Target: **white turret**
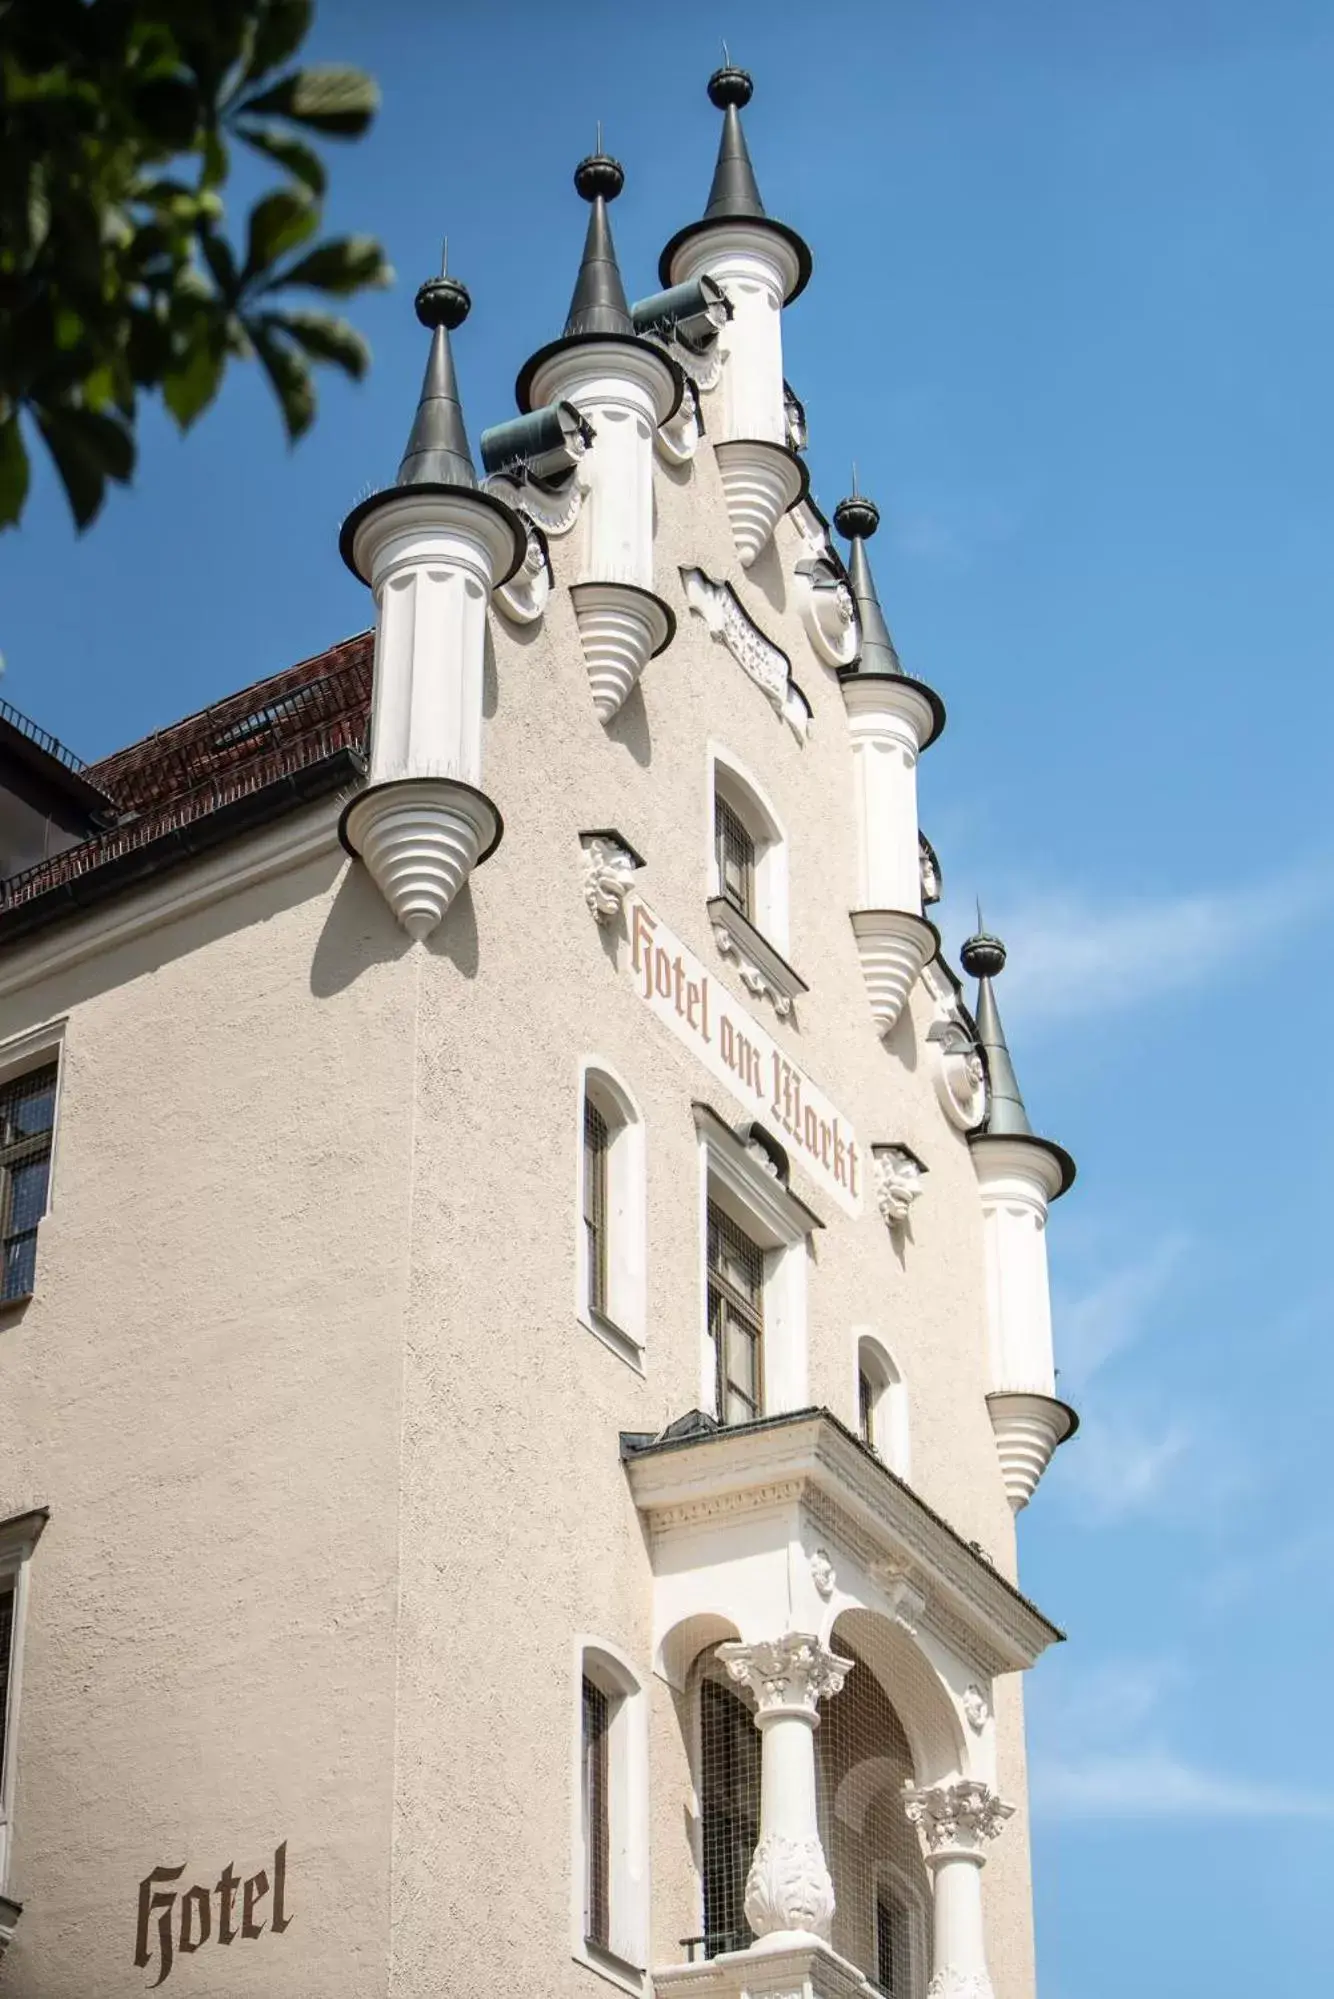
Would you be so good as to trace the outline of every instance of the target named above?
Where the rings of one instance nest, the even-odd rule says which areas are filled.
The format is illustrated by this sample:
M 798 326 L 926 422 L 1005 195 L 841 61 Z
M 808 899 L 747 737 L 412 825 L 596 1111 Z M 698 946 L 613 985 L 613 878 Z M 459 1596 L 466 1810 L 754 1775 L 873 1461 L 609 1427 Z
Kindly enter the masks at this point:
M 653 590 L 653 448 L 656 429 L 677 411 L 683 391 L 682 373 L 659 349 L 636 334 L 616 260 L 606 206 L 622 189 L 625 177 L 618 162 L 600 153 L 581 162 L 575 173 L 575 188 L 592 206 L 584 253 L 563 337 L 529 359 L 515 389 L 521 411 L 531 411 L 563 401 L 575 407 L 593 434 L 577 474 L 584 489 L 573 600 L 596 710 L 605 723 L 617 713 L 649 660 L 671 643 L 675 623 L 669 607 Z
M 661 283 L 675 286 L 708 275 L 724 287 L 733 315 L 721 328 L 722 371 L 709 422 L 735 540 L 743 565 L 749 566 L 769 540 L 779 517 L 806 494 L 806 469 L 787 444 L 781 323 L 783 307 L 798 295 L 810 277 L 811 254 L 797 233 L 765 215 L 738 114 L 753 94 L 753 83 L 746 71 L 728 65 L 713 74 L 708 85 L 710 100 L 724 112 L 724 125 L 710 197 L 703 218 L 679 232 L 661 253 Z
M 1075 1177 L 1074 1161 L 1061 1147 L 1034 1134 L 1017 1083 L 992 989 L 992 980 L 1004 967 L 1007 952 L 999 939 L 983 933 L 967 939 L 961 953 L 964 970 L 979 979 L 975 1013 L 980 1047 L 987 1068 L 988 1110 L 984 1128 L 969 1137 L 982 1198 L 991 1389 L 987 1398 L 1008 1497 L 1016 1512 L 1029 1501 L 1056 1447 L 1077 1428 L 1076 1413 L 1056 1397 L 1051 1312 L 1045 1232 L 1049 1203 L 1069 1189 Z
M 398 921 L 418 941 L 432 934 L 475 865 L 491 854 L 501 838 L 501 814 L 481 789 L 483 664 L 490 593 L 516 571 L 526 551 L 526 529 L 510 508 L 477 488 L 454 373 L 448 334 L 468 316 L 470 297 L 459 281 L 444 276 L 424 284 L 416 297 L 417 316 L 432 332 L 432 344 L 416 418 L 395 486 L 363 501 L 344 522 L 339 547 L 352 572 L 373 589 L 376 611 L 369 779 L 343 815 L 342 836 L 350 852 L 363 860 Z
M 854 797 L 858 837 L 857 899 L 852 918 L 874 1018 L 882 1036 L 893 1031 L 915 981 L 937 950 L 935 928 L 923 918 L 916 773 L 919 755 L 939 734 L 945 722 L 943 703 L 930 687 L 904 674 L 881 610 L 864 545 L 880 524 L 878 511 L 871 500 L 856 494 L 835 508 L 834 523 L 851 542 L 848 571 L 859 623 L 860 643 L 857 659 L 839 672 L 852 741 Z

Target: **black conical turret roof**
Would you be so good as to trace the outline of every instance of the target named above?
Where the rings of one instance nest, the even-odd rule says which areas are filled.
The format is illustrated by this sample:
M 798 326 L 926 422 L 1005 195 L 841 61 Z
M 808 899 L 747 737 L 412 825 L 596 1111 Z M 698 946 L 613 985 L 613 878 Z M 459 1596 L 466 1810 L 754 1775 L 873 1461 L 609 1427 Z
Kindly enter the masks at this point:
M 496 587 L 515 572 L 527 552 L 527 530 L 519 516 L 499 500 L 478 488 L 454 366 L 449 335 L 467 319 L 472 306 L 469 292 L 458 279 L 442 274 L 423 283 L 415 298 L 415 312 L 420 323 L 431 330 L 431 343 L 416 412 L 394 485 L 364 499 L 345 520 L 340 535 L 340 551 L 354 574 L 362 575 L 353 558 L 353 542 L 358 529 L 368 516 L 406 489 L 468 492 L 478 505 L 500 513 L 511 531 L 512 561 L 494 580 Z
M 649 349 L 673 378 L 674 399 L 660 421 L 675 413 L 685 388 L 681 369 L 651 343 L 643 341 L 634 326 L 615 251 L 607 206 L 624 187 L 624 172 L 619 162 L 600 151 L 578 163 L 574 176 L 575 189 L 591 206 L 583 253 L 562 337 L 539 350 L 525 364 L 516 382 L 516 399 L 522 412 L 531 409 L 531 384 L 540 367 L 565 346 L 579 342 L 606 340 L 627 341 Z
M 858 617 L 862 645 L 855 661 L 839 670 L 841 680 L 894 676 L 903 679 L 923 694 L 931 708 L 934 723 L 921 748 L 934 741 L 945 725 L 944 703 L 931 687 L 905 674 L 881 607 L 865 545 L 878 529 L 880 518 L 875 502 L 856 492 L 836 505 L 833 517 L 834 526 L 850 543 L 848 575 Z
M 709 198 L 702 219 L 679 230 L 662 251 L 659 268 L 662 285 L 674 284 L 673 265 L 680 249 L 689 240 L 719 224 L 742 222 L 757 224 L 783 237 L 797 260 L 797 275 L 786 301 L 794 300 L 808 283 L 812 267 L 811 251 L 796 231 L 768 216 L 761 198 L 739 113 L 753 96 L 753 80 L 746 71 L 728 63 L 711 75 L 707 88 L 710 101 L 723 112 L 723 126 Z
M 961 961 L 965 972 L 979 981 L 974 1013 L 980 1046 L 987 1068 L 988 1106 L 985 1128 L 972 1139 L 1003 1138 L 1027 1139 L 1044 1148 L 1056 1161 L 1062 1177 L 1057 1193 L 1065 1193 L 1075 1178 L 1075 1162 L 1062 1147 L 1034 1133 L 1019 1087 L 994 994 L 993 981 L 1005 967 L 1007 953 L 1002 940 L 980 929 L 961 946 Z

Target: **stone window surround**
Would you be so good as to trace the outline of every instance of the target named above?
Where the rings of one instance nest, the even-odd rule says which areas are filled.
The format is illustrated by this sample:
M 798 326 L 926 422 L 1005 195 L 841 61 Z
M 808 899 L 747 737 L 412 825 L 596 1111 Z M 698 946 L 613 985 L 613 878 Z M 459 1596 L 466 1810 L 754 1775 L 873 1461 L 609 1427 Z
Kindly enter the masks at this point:
M 580 1323 L 629 1366 L 643 1373 L 647 1328 L 647 1253 L 645 1120 L 627 1083 L 605 1058 L 590 1053 L 580 1061 L 575 1195 L 576 1205 L 576 1316 Z M 590 1303 L 583 1223 L 584 1104 L 589 1095 L 607 1123 L 607 1313 L 596 1310 Z
M 763 1386 L 765 1415 L 803 1407 L 807 1396 L 807 1258 L 810 1235 L 822 1222 L 777 1176 L 772 1163 L 759 1159 L 760 1145 L 748 1146 L 712 1107 L 698 1100 L 693 1106 L 700 1158 L 698 1238 L 699 1243 L 701 1332 L 700 1407 L 716 1415 L 716 1358 L 708 1314 L 708 1208 L 711 1202 L 728 1214 L 764 1254 L 763 1297 Z
M 858 1325 L 853 1330 L 855 1371 L 853 1407 L 858 1409 L 859 1399 L 857 1377 L 866 1372 L 873 1389 L 873 1450 L 899 1478 L 911 1482 L 910 1409 L 908 1392 L 902 1371 L 889 1348 L 875 1328 L 869 1325 Z
M 571 1946 L 573 1959 L 626 1992 L 646 1994 L 649 1943 L 649 1705 L 643 1675 L 618 1645 L 597 1635 L 576 1634 L 573 1645 L 571 1698 Z M 585 1852 L 582 1818 L 583 1680 L 586 1675 L 608 1695 L 610 1704 L 608 1743 L 611 1826 L 610 1949 L 605 1952 L 584 1937 Z
M 49 1517 L 47 1508 L 36 1508 L 0 1522 L 0 1577 L 7 1582 L 12 1579 L 15 1593 L 5 1734 L 3 1779 L 0 1783 L 0 1891 L 7 1889 L 16 1783 L 25 1628 L 27 1615 L 30 1561 Z
M 56 1063 L 56 1081 L 51 1138 L 46 1207 L 40 1220 L 44 1220 L 54 1207 L 64 1079 L 64 1040 L 68 1017 L 60 1016 L 0 1043 L 0 1084 L 8 1083 L 51 1063 Z M 23 1312 L 31 1294 L 0 1303 L 0 1320 Z M 4 1879 L 4 1834 L 0 1832 L 0 1884 Z
M 764 790 L 730 751 L 713 741 L 707 743 L 708 771 L 707 798 L 707 836 L 708 898 L 711 902 L 723 894 L 716 858 L 714 825 L 715 797 L 722 796 L 743 821 L 755 844 L 753 928 L 783 964 L 789 947 L 788 840 L 780 820 Z

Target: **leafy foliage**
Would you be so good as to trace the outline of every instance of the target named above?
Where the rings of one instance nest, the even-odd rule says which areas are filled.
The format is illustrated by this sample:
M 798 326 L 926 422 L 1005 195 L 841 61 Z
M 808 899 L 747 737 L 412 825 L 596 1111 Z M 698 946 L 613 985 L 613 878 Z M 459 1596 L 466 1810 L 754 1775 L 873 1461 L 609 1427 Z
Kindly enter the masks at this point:
M 311 24 L 312 0 L 0 0 L 0 529 L 20 520 L 30 483 L 26 435 L 41 435 L 82 530 L 97 516 L 109 481 L 126 483 L 133 473 L 139 396 L 158 392 L 183 430 L 210 407 L 231 359 L 257 359 L 273 388 L 287 435 L 294 442 L 310 425 L 317 409 L 311 365 L 330 365 L 359 380 L 370 362 L 367 345 L 345 320 L 292 293 L 344 298 L 392 279 L 380 245 L 364 235 L 320 239 L 326 168 L 312 141 L 363 135 L 379 107 L 375 82 L 355 68 L 291 66 Z M 282 170 L 285 179 L 250 209 L 241 252 L 228 238 L 222 194 L 237 144 Z

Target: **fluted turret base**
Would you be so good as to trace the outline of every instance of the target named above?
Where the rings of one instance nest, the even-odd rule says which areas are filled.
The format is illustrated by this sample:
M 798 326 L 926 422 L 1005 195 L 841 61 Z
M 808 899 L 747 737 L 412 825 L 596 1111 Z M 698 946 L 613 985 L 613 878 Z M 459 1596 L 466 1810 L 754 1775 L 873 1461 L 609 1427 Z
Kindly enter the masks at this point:
M 735 542 L 743 566 L 749 567 L 768 543 L 779 518 L 801 498 L 808 482 L 802 462 L 787 447 L 761 440 L 736 439 L 717 443 L 715 450 Z
M 851 916 L 873 1016 L 880 1035 L 888 1035 L 897 1023 L 914 983 L 938 949 L 939 939 L 934 927 L 919 916 L 897 910 L 861 910 L 852 912 Z
M 1079 1423 L 1075 1412 L 1062 1401 L 1034 1392 L 999 1391 L 987 1395 L 988 1409 L 996 1439 L 1006 1493 L 1012 1508 L 1017 1512 L 1029 1502 L 1058 1445 L 1070 1438 Z
M 340 834 L 348 851 L 363 862 L 396 919 L 414 940 L 422 941 L 434 932 L 470 873 L 496 849 L 502 833 L 500 814 L 486 795 L 462 782 L 443 778 L 389 780 L 358 795 L 345 811 Z
M 571 592 L 596 712 L 604 725 L 619 711 L 650 659 L 665 649 L 674 635 L 675 621 L 669 606 L 648 590 L 625 583 L 585 582 L 572 586 Z

